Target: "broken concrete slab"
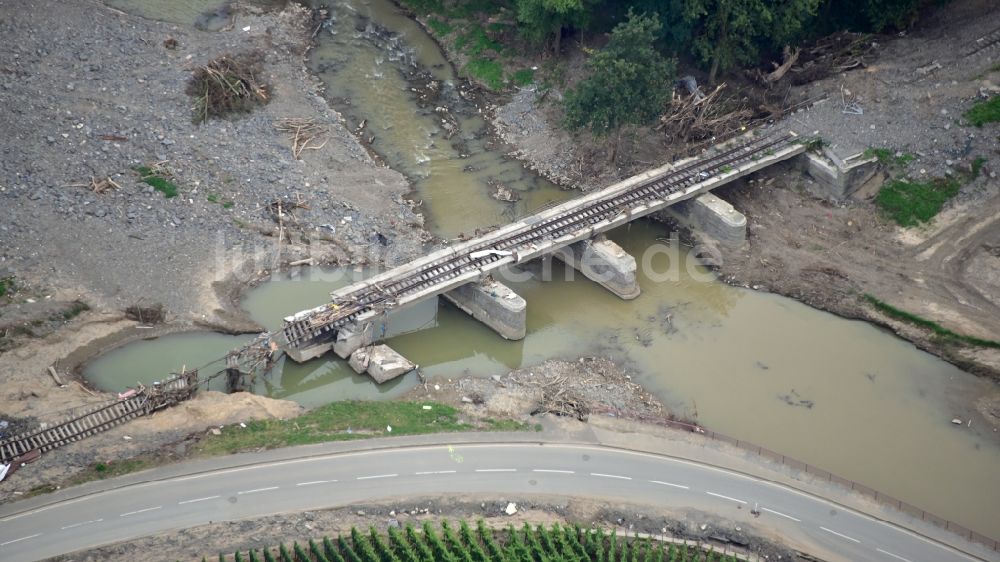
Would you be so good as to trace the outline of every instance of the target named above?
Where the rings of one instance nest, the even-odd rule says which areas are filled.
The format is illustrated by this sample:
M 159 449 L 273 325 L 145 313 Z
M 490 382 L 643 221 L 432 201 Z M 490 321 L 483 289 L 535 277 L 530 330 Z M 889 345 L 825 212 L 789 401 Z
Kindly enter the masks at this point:
M 367 372 L 376 382 L 380 384 L 405 374 L 417 368 L 417 365 L 386 345 L 382 344 L 359 348 L 350 355 L 349 364 L 358 373 Z

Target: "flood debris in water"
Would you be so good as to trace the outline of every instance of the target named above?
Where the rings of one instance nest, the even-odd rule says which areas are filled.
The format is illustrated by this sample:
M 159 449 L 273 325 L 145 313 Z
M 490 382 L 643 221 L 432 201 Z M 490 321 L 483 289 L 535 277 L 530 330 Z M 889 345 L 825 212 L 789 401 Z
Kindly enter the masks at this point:
M 816 403 L 812 400 L 804 399 L 799 395 L 795 389 L 792 389 L 788 394 L 780 395 L 777 397 L 790 406 L 803 407 L 807 409 L 812 409 Z

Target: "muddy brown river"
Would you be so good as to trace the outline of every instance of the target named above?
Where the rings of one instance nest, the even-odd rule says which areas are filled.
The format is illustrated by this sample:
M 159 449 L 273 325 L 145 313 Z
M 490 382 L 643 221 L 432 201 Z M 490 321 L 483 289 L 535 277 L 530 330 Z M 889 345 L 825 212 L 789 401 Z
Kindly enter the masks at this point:
M 488 376 L 549 359 L 601 355 L 613 357 L 678 414 L 740 439 L 748 440 L 887 493 L 990 536 L 1000 536 L 1000 449 L 997 436 L 977 420 L 969 405 L 976 396 L 994 391 L 997 385 L 964 372 L 869 324 L 842 319 L 778 296 L 730 287 L 713 279 L 675 242 L 668 246 L 656 240 L 669 235 L 661 224 L 640 222 L 612 233 L 612 237 L 641 261 L 646 251 L 650 268 L 640 274 L 641 298 L 626 302 L 555 264 L 550 280 L 542 281 L 537 265 L 509 284 L 528 301 L 528 336 L 521 342 L 509 342 L 450 306 L 420 305 L 391 321 L 395 331 L 422 330 L 391 338 L 387 343 L 417 363 L 427 376 Z M 452 70 L 433 41 L 413 22 L 385 0 L 333 4 L 334 25 L 322 31 L 309 64 L 327 85 L 330 102 L 354 124 L 365 118 L 374 151 L 411 179 L 431 229 L 443 237 L 508 220 L 552 201 L 570 197 L 490 147 L 485 123 L 462 96 Z M 129 344 L 90 363 L 84 373 L 96 386 L 113 391 L 216 359 L 248 338 L 195 332 Z M 413 374 L 379 387 L 352 372 L 344 361 L 324 357 L 302 365 L 282 362 L 256 391 L 311 406 L 339 399 L 397 397 L 417 383 Z M 279 327 L 281 316 L 325 302 L 329 291 L 361 277 L 363 271 L 315 269 L 273 279 L 252 290 L 242 302 L 249 314 L 269 329 Z M 214 4 L 199 0 L 169 1 L 112 0 L 112 6 L 187 25 Z M 441 88 L 441 99 L 461 127 L 449 140 L 439 112 L 419 105 L 410 83 L 414 69 L 426 72 Z M 489 197 L 492 179 L 522 194 L 519 203 L 501 203 Z M 955 417 L 973 421 L 972 426 L 951 424 Z

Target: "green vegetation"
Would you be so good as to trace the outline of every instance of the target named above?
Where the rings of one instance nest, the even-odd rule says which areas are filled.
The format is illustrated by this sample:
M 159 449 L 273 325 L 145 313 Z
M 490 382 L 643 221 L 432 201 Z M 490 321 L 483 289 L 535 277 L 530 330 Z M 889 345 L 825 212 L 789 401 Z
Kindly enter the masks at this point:
M 166 198 L 172 198 L 178 196 L 178 187 L 168 179 L 170 176 L 168 172 L 159 168 L 151 168 L 147 166 L 137 166 L 133 168 L 140 176 L 141 180 L 151 186 L 157 191 L 163 193 Z
M 917 158 L 914 154 L 902 152 L 897 152 L 887 148 L 882 148 L 870 147 L 864 152 L 863 156 L 865 159 L 874 157 L 882 164 L 886 166 L 898 168 L 904 168 Z
M 238 425 L 225 427 L 219 436 L 209 435 L 196 445 L 195 453 L 206 455 L 229 454 L 249 449 L 282 447 L 331 441 L 367 438 L 388 435 L 403 435 L 480 430 L 527 430 L 524 423 L 500 420 L 488 420 L 477 426 L 460 420 L 457 409 L 444 404 L 388 401 L 341 401 L 318 407 L 291 420 L 268 420 L 247 422 L 245 428 Z
M 714 83 L 719 72 L 724 72 L 739 64 L 753 64 L 759 60 L 759 53 L 762 48 L 779 48 L 801 34 L 806 25 L 816 13 L 821 0 L 778 0 L 767 2 L 744 0 L 682 0 L 684 21 L 692 35 L 691 51 L 699 60 L 709 65 L 709 82 Z
M 510 82 L 517 86 L 526 86 L 534 82 L 534 70 L 530 68 L 515 71 L 515 72 L 510 75 Z
M 434 34 L 442 37 L 447 35 L 453 31 L 453 26 L 447 22 L 437 18 L 430 18 L 427 22 L 428 27 L 430 27 Z
M 490 88 L 496 90 L 502 88 L 504 84 L 503 77 L 503 66 L 498 62 L 494 60 L 485 58 L 476 58 L 468 62 L 463 69 L 467 74 L 484 82 Z
M 627 21 L 613 28 L 609 43 L 586 62 L 591 74 L 565 94 L 566 124 L 573 129 L 586 127 L 599 136 L 618 130 L 625 125 L 645 125 L 657 118 L 671 95 L 675 64 L 673 60 L 665 58 L 653 45 L 661 26 L 657 18 L 630 13 Z
M 477 24 L 472 26 L 470 30 L 464 33 L 459 34 L 455 40 L 455 48 L 459 50 L 463 50 L 469 55 L 473 57 L 477 57 L 489 50 L 499 53 L 503 48 L 503 46 L 489 37 L 482 26 Z
M 571 526 L 531 527 L 527 522 L 519 530 L 511 526 L 502 530 L 491 530 L 480 520 L 474 529 L 464 520 L 457 527 L 444 520 L 439 530 L 428 521 L 418 530 L 408 524 L 403 531 L 390 527 L 385 535 L 370 527 L 368 534 L 352 528 L 348 536 L 338 536 L 334 541 L 325 536 L 321 542 L 309 539 L 307 548 L 295 542 L 290 549 L 284 544 L 261 550 L 251 549 L 245 556 L 240 551 L 231 557 L 220 553 L 219 560 L 223 562 L 245 560 L 279 560 L 286 562 L 579 562 L 737 562 L 736 556 L 707 551 L 695 546 L 679 545 L 635 537 L 621 537 L 603 530 L 584 529 L 576 525 Z
M 62 312 L 62 318 L 68 321 L 85 311 L 90 310 L 90 306 L 81 301 L 74 301 L 67 309 Z
M 975 158 L 971 164 L 971 168 L 970 181 L 978 178 L 981 172 L 984 165 L 986 164 L 987 160 L 985 157 L 980 156 Z
M 601 3 L 595 0 L 516 0 L 517 19 L 522 25 L 522 32 L 529 40 L 542 45 L 549 41 L 553 52 L 558 56 L 561 49 L 561 40 L 564 30 L 568 28 L 585 28 L 595 10 Z
M 978 102 L 971 108 L 962 115 L 973 125 L 977 127 L 981 127 L 987 123 L 1000 122 L 1000 95 L 995 95 L 988 100 Z
M 234 207 L 234 202 L 230 200 L 222 200 L 218 194 L 210 193 L 206 196 L 206 200 L 211 203 L 215 203 L 220 204 L 223 208 L 228 209 Z
M 13 294 L 16 290 L 15 280 L 13 276 L 8 276 L 6 277 L 0 278 L 0 297 L 6 296 L 9 294 Z
M 894 179 L 882 186 L 876 198 L 877 205 L 900 226 L 915 226 L 922 222 L 926 222 L 935 216 L 949 199 L 958 193 L 960 185 L 956 179 L 935 178 L 928 181 L 921 182 L 904 179 Z
M 882 301 L 871 295 L 866 293 L 863 298 L 881 312 L 893 318 L 913 324 L 930 330 L 938 337 L 971 345 L 992 348 L 1000 348 L 1000 342 L 978 338 L 957 333 L 943 327 L 937 323 L 914 314 L 897 308 Z

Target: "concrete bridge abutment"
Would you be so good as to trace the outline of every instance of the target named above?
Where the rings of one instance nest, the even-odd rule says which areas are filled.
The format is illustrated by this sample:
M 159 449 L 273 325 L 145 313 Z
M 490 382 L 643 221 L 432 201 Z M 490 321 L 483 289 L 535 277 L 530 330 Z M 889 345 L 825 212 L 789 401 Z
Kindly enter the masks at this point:
M 614 242 L 601 235 L 593 239 L 577 242 L 566 246 L 552 255 L 581 273 L 589 279 L 601 285 L 622 299 L 629 300 L 637 298 L 641 292 L 636 275 L 637 266 L 635 258 Z
M 489 327 L 507 340 L 519 340 L 524 338 L 526 334 L 526 301 L 509 287 L 488 277 L 484 282 L 466 284 L 443 294 L 444 298 L 462 310 Z

